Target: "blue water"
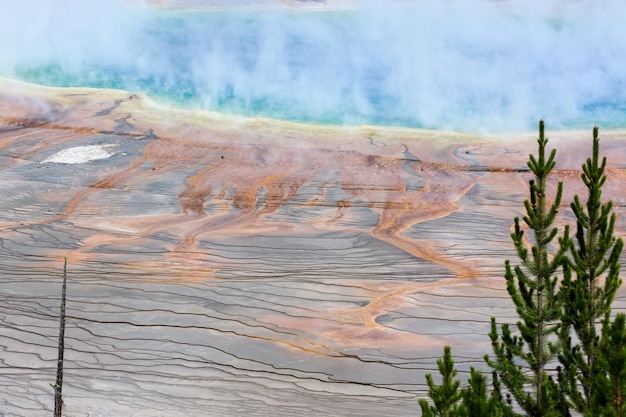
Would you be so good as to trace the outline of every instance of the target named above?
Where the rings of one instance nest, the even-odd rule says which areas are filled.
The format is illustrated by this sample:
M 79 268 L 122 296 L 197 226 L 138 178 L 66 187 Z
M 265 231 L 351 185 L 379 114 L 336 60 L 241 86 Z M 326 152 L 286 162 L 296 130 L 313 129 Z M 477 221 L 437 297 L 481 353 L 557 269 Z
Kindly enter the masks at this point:
M 122 8 L 102 10 L 108 23 L 100 28 L 97 19 L 92 26 L 85 24 L 86 8 L 57 27 L 54 23 L 27 45 L 29 53 L 17 51 L 0 57 L 11 65 L 0 66 L 4 74 L 39 84 L 121 89 L 143 93 L 172 106 L 318 123 L 387 125 L 471 131 L 534 130 L 538 119 L 545 118 L 550 128 L 586 128 L 598 123 L 603 128 L 626 127 L 626 31 L 619 16 L 626 8 L 612 1 L 599 8 L 581 5 L 565 9 L 544 7 L 537 10 L 492 2 L 452 2 L 440 7 L 417 1 L 369 5 L 358 10 L 325 12 L 232 10 L 228 11 L 176 11 Z

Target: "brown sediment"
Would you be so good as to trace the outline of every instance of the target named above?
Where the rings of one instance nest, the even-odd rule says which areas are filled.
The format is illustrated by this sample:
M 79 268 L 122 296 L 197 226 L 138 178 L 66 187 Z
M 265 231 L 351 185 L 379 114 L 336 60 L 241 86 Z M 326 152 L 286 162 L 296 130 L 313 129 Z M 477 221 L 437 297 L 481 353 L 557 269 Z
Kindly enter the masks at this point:
M 5 113 L 0 131 L 0 187 L 6 187 L 0 202 L 0 266 L 7 303 L 8 330 L 20 335 L 2 339 L 10 358 L 33 360 L 24 351 L 43 344 L 32 328 L 20 333 L 24 314 L 42 310 L 28 320 L 49 317 L 55 299 L 59 260 L 66 256 L 70 267 L 75 360 L 106 382 L 114 371 L 116 380 L 134 387 L 133 398 L 154 398 L 154 390 L 142 388 L 158 376 L 165 387 L 203 405 L 205 391 L 186 388 L 179 381 L 210 381 L 225 392 L 261 397 L 274 393 L 273 384 L 284 384 L 299 400 L 312 393 L 347 391 L 361 399 L 363 386 L 373 390 L 373 398 L 383 401 L 390 392 L 410 398 L 424 386 L 405 388 L 408 381 L 420 381 L 428 370 L 421 359 L 438 357 L 443 344 L 464 346 L 465 363 L 480 366 L 483 356 L 472 349 L 488 331 L 490 316 L 512 323 L 515 315 L 502 280 L 503 259 L 516 256 L 508 235 L 514 216 L 520 216 L 531 175 L 524 164 L 537 145 L 534 134 L 505 139 L 399 128 L 321 126 L 160 108 L 125 92 L 43 88 L 21 85 L 25 99 L 14 105 L 16 86 L 0 89 L 0 110 Z M 571 222 L 568 203 L 574 195 L 586 196 L 579 169 L 591 145 L 589 131 L 556 134 L 549 144 L 558 148 L 557 166 L 548 188 L 552 195 L 559 180 L 565 183 L 560 223 Z M 626 132 L 606 132 L 607 180 L 602 196 L 615 202 L 617 236 L 625 236 Z M 41 164 L 54 151 L 92 143 L 95 137 L 116 146 L 116 154 L 107 159 L 77 165 Z M 74 383 L 87 399 L 89 380 L 77 373 Z M 52 292 L 38 292 L 41 283 Z
M 148 110 L 137 97 L 120 92 L 103 95 L 103 102 L 92 89 L 81 95 L 47 88 L 37 102 L 39 106 L 47 99 L 55 115 L 53 119 L 6 117 L 1 122 L 21 127 L 17 131 L 4 132 L 0 147 L 19 146 L 22 151 L 12 154 L 13 160 L 36 155 L 52 146 L 62 147 L 79 141 L 87 135 L 107 134 L 144 142 L 128 166 L 119 169 L 113 168 L 102 177 L 78 190 L 58 215 L 47 219 L 22 223 L 30 226 L 53 223 L 71 216 L 79 209 L 87 195 L 113 189 L 122 184 L 134 184 L 176 173 L 186 178 L 177 196 L 181 214 L 171 214 L 165 222 L 162 216 L 131 216 L 113 220 L 119 225 L 129 221 L 129 229 L 146 228 L 150 232 L 180 227 L 180 249 L 192 249 L 197 239 L 219 229 L 241 234 L 298 196 L 302 186 L 321 176 L 331 174 L 332 179 L 320 181 L 320 196 L 310 196 L 303 204 L 313 207 L 328 203 L 328 189 L 346 194 L 335 199 L 336 214 L 329 220 L 336 223 L 349 210 L 365 206 L 378 214 L 378 223 L 366 231 L 377 238 L 412 255 L 441 265 L 451 270 L 457 278 L 476 277 L 476 271 L 464 262 L 441 253 L 429 242 L 402 234 L 417 224 L 443 218 L 460 209 L 458 202 L 486 173 L 522 172 L 526 149 L 513 142 L 503 147 L 486 139 L 472 138 L 462 139 L 475 145 L 458 145 L 454 135 L 396 129 L 343 130 L 320 126 L 305 127 L 287 122 L 273 122 L 257 119 L 225 118 L 220 122 L 216 115 L 187 112 L 169 112 L 166 119 L 159 115 L 166 110 Z M 558 169 L 555 176 L 572 183 L 579 174 L 578 170 Z M 207 214 L 206 205 L 209 200 L 224 209 L 215 214 Z M 610 167 L 611 177 L 618 181 L 623 179 L 623 168 Z M 332 227 L 329 221 L 322 225 L 313 219 L 302 218 L 302 222 L 318 227 Z M 408 181 L 421 181 L 417 190 L 407 188 Z M 281 140 L 281 134 L 291 138 L 295 133 L 300 140 Z M 419 160 L 406 160 L 404 154 L 418 155 Z M 146 140 L 145 131 L 153 132 L 153 137 Z M 188 215 L 200 216 L 190 223 Z M 82 114 L 90 114 L 89 118 L 78 120 Z M 606 188 L 615 193 L 615 189 L 609 183 Z M 37 95 L 27 88 L 28 95 Z
M 384 208 L 379 222 L 373 231 L 374 236 L 406 251 L 417 257 L 437 263 L 452 270 L 458 278 L 469 278 L 477 276 L 476 271 L 458 261 L 452 260 L 433 249 L 428 242 L 421 242 L 415 239 L 410 239 L 402 235 L 403 232 L 418 223 L 445 217 L 459 208 L 455 203 L 473 186 L 476 180 L 470 175 L 457 175 L 452 178 L 447 177 L 445 170 L 438 168 L 425 173 L 421 171 L 427 181 L 421 190 L 405 195 L 393 196 Z
M 339 186 L 347 195 L 336 200 L 337 211 L 333 221 L 341 219 L 346 211 L 356 207 L 368 207 L 379 214 L 379 222 L 368 232 L 377 238 L 415 256 L 447 267 L 459 278 L 475 277 L 477 273 L 470 266 L 437 251 L 430 243 L 406 237 L 403 233 L 417 224 L 446 217 L 460 208 L 457 203 L 472 187 L 482 172 L 522 172 L 525 150 L 515 150 L 517 143 L 508 144 L 504 148 L 484 139 L 464 138 L 475 145 L 458 145 L 452 135 L 439 134 L 432 138 L 433 133 L 398 129 L 381 129 L 372 136 L 373 127 L 366 131 L 334 129 L 322 126 L 305 128 L 291 123 L 227 118 L 220 124 L 216 115 L 203 115 L 191 112 L 168 112 L 169 118 L 160 118 L 158 109 L 149 113 L 139 98 L 120 92 L 100 103 L 96 93 L 54 95 L 54 89 L 45 89 L 44 97 L 53 96 L 54 120 L 5 117 L 2 122 L 23 127 L 19 134 L 5 132 L 2 147 L 18 144 L 25 150 L 12 156 L 18 158 L 39 153 L 51 146 L 69 144 L 91 134 L 110 134 L 142 141 L 147 130 L 155 135 L 148 140 L 139 156 L 128 167 L 117 170 L 77 191 L 60 215 L 26 225 L 52 223 L 72 215 L 88 194 L 114 188 L 121 183 L 131 183 L 172 173 L 183 173 L 187 183 L 178 195 L 181 217 L 173 216 L 166 224 L 174 227 L 177 217 L 186 230 L 190 224 L 185 214 L 201 215 L 203 219 L 192 222 L 195 228 L 181 237 L 181 247 L 190 249 L 197 238 L 219 229 L 244 229 L 298 195 L 301 187 L 317 175 L 335 172 L 334 178 L 319 186 L 324 194 L 328 186 Z M 227 214 L 207 215 L 204 206 L 209 198 L 229 209 Z M 418 190 L 407 190 L 407 180 L 418 177 L 423 183 Z M 578 174 L 576 170 L 560 170 L 557 175 L 570 181 Z M 419 156 L 419 161 L 406 160 L 401 153 L 410 151 Z M 322 199 L 312 196 L 304 204 L 315 207 Z M 280 134 L 290 137 L 298 134 L 300 141 L 281 141 Z M 623 170 L 613 167 L 613 177 L 620 178 Z M 265 194 L 263 207 L 258 207 L 260 194 Z M 77 116 L 89 113 L 89 118 L 78 121 Z M 503 154 L 512 166 L 503 166 Z M 27 138 L 34 142 L 29 147 Z

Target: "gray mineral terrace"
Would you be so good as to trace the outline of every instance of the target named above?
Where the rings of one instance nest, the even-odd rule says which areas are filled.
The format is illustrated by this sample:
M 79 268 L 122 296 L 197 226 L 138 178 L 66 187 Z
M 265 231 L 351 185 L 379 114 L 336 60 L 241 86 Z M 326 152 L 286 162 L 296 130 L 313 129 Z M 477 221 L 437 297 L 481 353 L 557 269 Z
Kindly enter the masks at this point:
M 141 97 L 120 91 L 34 87 L 4 80 L 0 100 L 0 415 L 38 417 L 52 413 L 56 363 L 59 307 L 64 257 L 68 263 L 64 396 L 66 416 L 413 416 L 419 413 L 417 398 L 426 395 L 424 373 L 434 371 L 444 345 L 451 345 L 464 381 L 470 366 L 483 367 L 482 355 L 490 351 L 488 334 L 491 315 L 503 324 L 518 319 L 503 283 L 504 258 L 516 259 L 509 235 L 514 217 L 522 214 L 529 176 L 524 163 L 537 146 L 534 133 L 502 139 L 422 130 L 374 128 L 339 128 L 169 110 L 150 105 Z M 549 132 L 550 145 L 558 148 L 554 180 L 566 183 L 561 223 L 573 218 L 565 203 L 584 191 L 578 170 L 591 149 L 591 132 Z M 613 199 L 618 219 L 616 234 L 623 237 L 626 230 L 626 133 L 601 130 L 602 153 L 609 157 L 604 197 Z M 618 312 L 626 307 L 623 290 L 613 305 Z

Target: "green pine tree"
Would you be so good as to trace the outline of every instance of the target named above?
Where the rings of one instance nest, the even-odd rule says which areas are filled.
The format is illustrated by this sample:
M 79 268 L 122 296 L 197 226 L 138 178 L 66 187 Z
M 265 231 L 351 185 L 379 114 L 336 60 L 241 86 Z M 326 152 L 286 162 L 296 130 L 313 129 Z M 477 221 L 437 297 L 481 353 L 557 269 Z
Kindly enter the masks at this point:
M 602 332 L 598 346 L 598 356 L 596 360 L 594 376 L 594 417 L 626 417 L 626 316 L 619 312 L 611 323 L 608 313 L 603 321 Z
M 487 382 L 487 379 L 483 373 L 472 367 L 470 378 L 468 381 L 468 386 L 462 390 L 463 400 L 463 404 L 467 417 L 511 417 L 515 416 L 509 403 L 503 401 L 500 391 L 499 380 L 496 372 L 493 373 L 493 382 L 494 388 L 490 393 Z
M 599 355 L 598 347 L 599 339 L 596 329 L 599 320 L 610 314 L 611 306 L 617 290 L 621 284 L 619 277 L 619 257 L 624 243 L 613 235 L 616 217 L 612 211 L 612 202 L 602 203 L 601 191 L 606 179 L 604 173 L 606 158 L 599 162 L 599 148 L 598 129 L 596 125 L 593 130 L 593 142 L 592 155 L 582 167 L 583 171 L 581 177 L 588 190 L 586 205 L 581 204 L 579 197 L 575 196 L 571 207 L 577 221 L 576 245 L 571 244 L 571 259 L 566 266 L 561 292 L 564 302 L 563 326 L 560 331 L 560 337 L 563 348 L 559 359 L 562 365 L 559 374 L 559 382 L 573 409 L 585 416 L 597 416 L 594 391 L 595 377 L 596 367 L 596 359 Z M 579 343 L 572 347 L 572 329 Z M 573 281 L 570 269 L 577 275 Z
M 513 268 L 509 260 L 505 261 L 505 276 L 507 283 L 507 290 L 515 305 L 520 319 L 516 325 L 519 335 L 514 335 L 507 323 L 501 326 L 501 335 L 499 334 L 495 318 L 492 318 L 490 337 L 495 358 L 485 355 L 485 360 L 496 372 L 514 400 L 527 415 L 533 417 L 559 415 L 568 415 L 557 383 L 546 371 L 546 366 L 554 357 L 549 338 L 557 332 L 562 314 L 561 302 L 556 291 L 558 278 L 556 274 L 561 269 L 570 241 L 567 228 L 564 237 L 560 239 L 555 252 L 550 252 L 552 242 L 559 232 L 553 225 L 560 203 L 562 192 L 562 183 L 558 183 L 556 194 L 550 205 L 547 194 L 547 180 L 555 164 L 556 149 L 546 158 L 546 147 L 548 140 L 544 135 L 544 122 L 539 122 L 538 157 L 530 155 L 528 165 L 535 178 L 530 181 L 530 199 L 524 202 L 526 213 L 523 219 L 530 231 L 527 243 L 519 218 L 515 218 L 515 229 L 511 236 L 521 263 Z
M 445 346 L 443 358 L 437 360 L 438 369 L 442 378 L 442 385 L 435 384 L 431 374 L 426 374 L 426 379 L 429 390 L 428 395 L 435 406 L 431 406 L 425 399 L 419 399 L 419 404 L 421 408 L 423 417 L 465 417 L 465 411 L 461 403 L 462 393 L 459 388 L 460 380 L 456 379 L 457 372 L 452 358 L 450 346 Z

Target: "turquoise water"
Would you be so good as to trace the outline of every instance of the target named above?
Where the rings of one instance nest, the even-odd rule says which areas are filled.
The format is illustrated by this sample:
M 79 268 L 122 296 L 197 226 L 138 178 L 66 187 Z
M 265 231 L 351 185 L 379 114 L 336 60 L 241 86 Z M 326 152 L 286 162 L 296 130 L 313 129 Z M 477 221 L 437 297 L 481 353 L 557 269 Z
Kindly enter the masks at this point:
M 584 7 L 565 9 L 543 8 L 531 15 L 526 8 L 483 2 L 451 2 L 446 6 L 433 6 L 423 2 L 388 3 L 383 7 L 372 1 L 369 7 L 348 11 L 316 12 L 276 10 L 169 11 L 144 8 L 128 10 L 119 5 L 101 12 L 112 13 L 104 27 L 86 25 L 79 17 L 48 29 L 28 45 L 29 53 L 15 52 L 4 56 L 3 74 L 45 85 L 114 88 L 144 93 L 173 106 L 318 123 L 394 125 L 400 126 L 471 131 L 532 130 L 541 117 L 553 128 L 585 128 L 597 124 L 604 128 L 626 127 L 626 33 L 617 13 L 626 7 L 605 3 L 619 9 Z

